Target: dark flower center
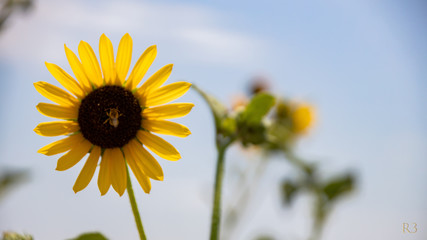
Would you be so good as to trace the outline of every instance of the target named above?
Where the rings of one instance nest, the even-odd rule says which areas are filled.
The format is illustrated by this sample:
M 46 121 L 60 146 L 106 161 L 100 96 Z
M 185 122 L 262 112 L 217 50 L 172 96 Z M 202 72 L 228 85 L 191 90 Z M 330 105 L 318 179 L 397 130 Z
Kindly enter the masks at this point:
M 122 147 L 135 137 L 141 126 L 141 108 L 138 101 L 131 92 L 119 86 L 104 86 L 95 90 L 89 94 L 83 99 L 79 108 L 78 121 L 82 135 L 93 144 L 105 148 L 111 148 Z

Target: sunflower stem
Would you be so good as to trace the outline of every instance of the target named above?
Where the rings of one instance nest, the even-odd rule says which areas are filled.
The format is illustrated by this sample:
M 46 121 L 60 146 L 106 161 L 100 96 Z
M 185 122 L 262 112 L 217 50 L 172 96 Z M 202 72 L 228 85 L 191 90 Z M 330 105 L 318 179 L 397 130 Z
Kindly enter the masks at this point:
M 128 167 L 126 167 L 127 175 L 127 190 L 130 202 L 134 217 L 135 221 L 139 234 L 141 240 L 145 240 L 147 239 L 145 235 L 144 229 L 142 223 L 138 208 L 135 198 L 132 186 L 129 172 Z
M 232 141 L 231 139 L 228 143 L 222 144 L 217 141 L 217 153 L 218 151 L 217 159 L 217 163 L 215 180 L 215 184 L 213 204 L 211 223 L 211 229 L 210 240 L 218 240 L 220 233 L 221 207 L 221 195 L 224 172 L 225 153 L 229 145 L 230 145 Z

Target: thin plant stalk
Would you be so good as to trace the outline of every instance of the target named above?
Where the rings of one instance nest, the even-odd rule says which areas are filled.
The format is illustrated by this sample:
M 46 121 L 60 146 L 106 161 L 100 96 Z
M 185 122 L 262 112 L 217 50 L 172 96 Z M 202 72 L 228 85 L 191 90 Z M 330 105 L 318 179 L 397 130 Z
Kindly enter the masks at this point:
M 144 229 L 142 223 L 138 208 L 135 198 L 134 194 L 130 177 L 128 168 L 126 166 L 127 174 L 127 190 L 131 206 L 135 221 L 139 233 L 140 239 L 141 240 L 145 240 L 147 239 L 145 235 Z
M 229 145 L 231 144 L 232 140 L 224 144 L 220 144 L 217 140 L 217 153 L 218 151 L 217 160 L 216 173 L 215 180 L 213 205 L 211 223 L 211 227 L 210 240 L 218 240 L 220 235 L 221 213 L 221 199 L 222 185 L 224 174 L 225 153 Z
M 216 170 L 214 192 L 211 225 L 210 240 L 218 240 L 220 236 L 221 204 L 221 197 L 222 185 L 224 174 L 225 154 L 228 147 L 233 143 L 236 138 L 235 134 L 230 136 L 229 131 L 225 131 L 222 127 L 222 123 L 223 119 L 227 114 L 226 108 L 221 104 L 211 97 L 206 94 L 200 89 L 194 85 L 191 86 L 195 89 L 203 98 L 208 104 L 212 112 L 214 118 L 216 134 L 217 161 Z
M 259 189 L 259 184 L 264 174 L 267 165 L 266 158 L 262 156 L 259 160 L 257 165 L 253 168 L 255 172 L 253 173 L 251 177 L 246 176 L 245 179 L 241 185 L 244 187 L 242 193 L 238 195 L 237 200 L 234 204 L 234 207 L 231 209 L 235 209 L 234 216 L 232 216 L 234 210 L 231 210 L 225 217 L 227 230 L 224 239 L 229 239 L 233 234 L 233 230 L 235 230 L 239 223 L 239 221 L 244 213 L 248 207 L 250 200 L 256 193 Z M 232 219 L 230 218 L 234 217 L 234 222 L 226 221 Z M 251 181 L 248 180 L 245 185 L 246 179 L 251 179 Z

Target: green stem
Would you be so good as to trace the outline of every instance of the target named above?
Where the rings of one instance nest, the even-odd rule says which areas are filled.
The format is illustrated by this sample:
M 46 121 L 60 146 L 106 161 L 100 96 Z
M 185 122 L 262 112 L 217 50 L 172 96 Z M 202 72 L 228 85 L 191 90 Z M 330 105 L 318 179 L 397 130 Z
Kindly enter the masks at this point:
M 313 173 L 313 169 L 311 166 L 301 159 L 297 157 L 290 151 L 286 151 L 284 152 L 286 157 L 292 164 L 298 168 L 303 171 L 306 176 L 312 177 Z
M 229 144 L 222 145 L 218 144 L 217 145 L 217 149 L 218 153 L 217 162 L 215 182 L 214 202 L 213 206 L 211 224 L 211 229 L 210 240 L 218 240 L 219 238 L 220 221 L 221 215 L 221 194 L 222 184 L 224 172 L 224 158 L 226 150 L 229 145 Z
M 139 234 L 141 240 L 145 240 L 147 239 L 145 235 L 141 219 L 138 208 L 135 198 L 132 186 L 129 172 L 128 168 L 126 168 L 127 172 L 127 190 L 130 202 L 132 209 Z

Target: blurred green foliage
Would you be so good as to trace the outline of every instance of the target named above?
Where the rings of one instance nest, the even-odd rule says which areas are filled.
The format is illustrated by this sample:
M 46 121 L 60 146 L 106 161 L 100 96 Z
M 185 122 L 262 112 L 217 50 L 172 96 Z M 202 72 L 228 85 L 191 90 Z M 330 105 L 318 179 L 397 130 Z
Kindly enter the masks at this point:
M 295 183 L 291 180 L 285 180 L 282 184 L 281 191 L 283 195 L 283 198 L 284 202 L 286 205 L 290 205 L 294 199 L 299 189 L 300 191 L 300 186 Z
M 252 91 L 250 101 L 240 101 L 236 108 L 228 109 L 213 97 L 193 85 L 208 104 L 214 116 L 216 129 L 217 146 L 222 146 L 223 152 L 232 143 L 237 142 L 246 148 L 255 146 L 265 160 L 260 161 L 260 165 L 268 162 L 269 157 L 274 154 L 280 156 L 293 166 L 299 177 L 294 178 L 286 178 L 280 185 L 282 200 L 285 206 L 291 206 L 300 192 L 308 192 L 315 200 L 312 207 L 313 211 L 313 221 L 312 232 L 310 236 L 311 240 L 319 238 L 328 215 L 338 199 L 353 191 L 355 183 L 355 176 L 351 173 L 343 174 L 333 177 L 326 181 L 322 180 L 319 168 L 320 162 L 311 163 L 296 156 L 293 150 L 296 142 L 301 137 L 312 127 L 314 120 L 313 108 L 309 105 L 304 103 L 296 103 L 290 100 L 280 99 L 266 92 L 266 88 L 262 84 L 252 87 L 258 91 Z M 254 187 L 263 173 L 264 166 L 254 166 L 257 174 L 237 188 L 243 194 L 232 198 L 237 199 L 237 203 L 231 207 L 226 215 L 225 223 L 228 225 L 228 229 L 236 227 L 245 207 L 248 203 L 250 195 L 250 189 L 239 189 Z M 269 236 L 263 236 L 255 239 L 274 239 Z M 232 235 L 226 232 L 223 239 L 228 239 Z
M 256 240 L 274 240 L 274 238 L 270 236 L 259 236 L 261 237 L 257 237 Z
M 4 27 L 7 20 L 12 14 L 12 13 L 17 11 L 20 10 L 25 12 L 29 10 L 32 6 L 33 4 L 33 0 L 8 0 L 0 2 L 0 32 Z
M 213 114 L 214 119 L 216 128 L 221 132 L 222 126 L 222 122 L 227 118 L 228 114 L 226 107 L 212 96 L 207 94 L 195 85 L 193 83 L 192 88 L 194 89 L 199 93 L 208 104 Z M 224 131 L 227 132 L 229 131 Z
M 30 235 L 25 234 L 23 235 L 13 232 L 5 232 L 4 231 L 2 240 L 33 240 L 33 237 Z
M 329 201 L 333 201 L 346 194 L 352 191 L 354 187 L 354 182 L 355 180 L 353 175 L 351 174 L 346 174 L 346 175 L 338 177 L 332 179 L 327 183 L 325 185 L 322 190 L 325 195 Z
M 4 197 L 9 190 L 10 190 L 18 184 L 28 179 L 29 174 L 28 171 L 22 170 L 4 170 L 0 175 L 0 199 Z
M 7 21 L 14 11 L 21 10 L 27 12 L 31 8 L 33 4 L 33 0 L 5 0 L 0 2 L 0 32 L 4 29 Z M 27 179 L 29 175 L 27 171 L 20 170 L 18 171 L 4 171 L 0 175 L 0 201 L 6 194 L 6 193 L 19 183 L 20 183 Z M 32 236 L 27 234 L 23 235 L 13 232 L 4 232 L 3 235 L 2 240 L 33 240 Z
M 259 93 L 254 95 L 247 106 L 245 107 L 244 111 L 237 115 L 237 128 L 238 132 L 237 134 L 243 146 L 247 146 L 250 144 L 257 145 L 266 142 L 266 127 L 262 120 L 268 113 L 273 106 L 275 102 L 275 98 L 271 95 L 266 93 Z
M 246 107 L 244 111 L 239 117 L 240 122 L 244 123 L 247 125 L 256 125 L 261 124 L 262 119 L 263 119 L 273 106 L 275 102 L 275 98 L 271 95 L 266 93 L 261 93 L 254 95 L 254 96 Z
M 75 238 L 69 240 L 109 240 L 100 233 L 98 232 L 93 232 L 91 233 L 86 233 L 82 234 Z

